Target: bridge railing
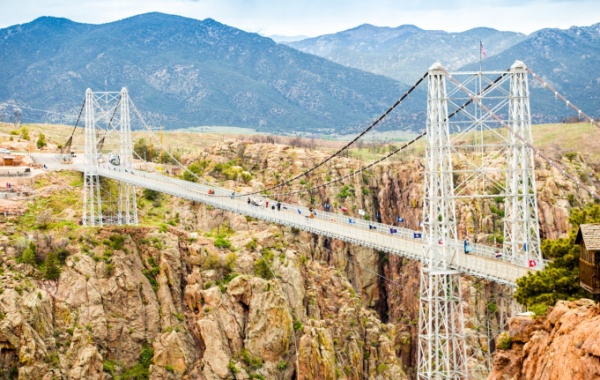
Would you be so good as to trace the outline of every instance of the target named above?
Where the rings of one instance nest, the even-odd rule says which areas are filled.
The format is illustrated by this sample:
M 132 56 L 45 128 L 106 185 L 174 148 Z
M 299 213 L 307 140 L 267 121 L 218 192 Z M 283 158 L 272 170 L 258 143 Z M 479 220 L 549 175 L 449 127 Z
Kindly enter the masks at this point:
M 349 215 L 313 209 L 315 218 L 324 220 L 333 221 L 341 224 L 346 223 L 356 228 L 361 228 L 367 230 L 394 234 L 406 239 L 413 239 L 415 231 L 407 228 L 370 221 Z M 142 175 L 145 178 L 151 178 L 163 182 L 167 182 L 177 186 L 182 186 L 188 189 L 192 189 L 200 194 L 210 195 L 209 190 L 213 191 L 212 197 L 231 197 L 232 191 L 221 187 L 181 180 L 153 172 L 148 172 L 139 170 L 133 171 L 110 165 L 104 164 L 102 168 L 119 172 Z M 296 204 L 281 202 L 282 209 L 294 210 L 300 214 L 306 216 L 310 215 L 309 207 Z M 275 205 L 277 200 L 261 196 L 252 196 L 251 203 L 253 202 L 265 205 L 268 201 L 269 206 Z M 241 197 L 233 192 L 234 196 L 233 199 L 239 200 Z
M 313 210 L 316 219 L 331 221 L 341 225 L 346 224 L 357 229 L 361 229 L 372 232 L 385 233 L 396 235 L 400 238 L 412 240 L 415 239 L 415 233 L 421 233 L 421 238 L 426 241 L 426 235 L 422 232 L 402 227 L 390 225 L 363 219 L 349 215 L 330 212 L 322 210 Z M 209 190 L 213 191 L 212 197 L 217 198 L 228 198 L 233 194 L 231 190 L 216 186 L 186 181 L 154 172 L 148 172 L 140 170 L 129 170 L 107 164 L 104 164 L 99 167 L 109 170 L 135 175 L 135 173 L 145 178 L 152 179 L 188 189 L 193 190 L 200 195 L 205 195 L 209 196 Z M 472 249 L 471 254 L 496 260 L 506 261 L 506 257 L 496 258 L 496 248 L 484 245 L 471 243 Z M 281 202 L 282 209 L 292 210 L 300 215 L 308 216 L 310 212 L 308 207 L 296 204 Z M 251 201 L 264 205 L 268 202 L 269 206 L 277 204 L 276 200 L 270 198 L 254 195 Z M 453 247 L 458 252 L 463 251 L 464 244 L 462 240 L 455 239 L 447 243 Z M 243 203 L 245 201 L 239 196 L 234 194 L 234 199 Z
M 316 216 L 310 219 L 307 207 L 283 203 L 280 211 L 271 209 L 273 200 L 269 200 L 269 208 L 264 206 L 267 198 L 261 198 L 264 207 L 248 204 L 245 198 L 237 197 L 231 198 L 231 190 L 176 179 L 153 173 L 126 170 L 113 167 L 100 167 L 97 174 L 182 198 L 198 201 L 214 207 L 263 220 L 312 232 L 389 253 L 399 255 L 420 261 L 424 260 L 427 251 L 422 239 L 415 239 L 412 230 L 361 220 L 350 223 L 347 216 L 318 210 Z M 494 258 L 494 248 L 477 245 L 471 254 L 465 256 L 462 241 L 454 240 L 447 243 L 451 257 L 449 257 L 450 266 L 455 269 L 473 275 L 512 285 L 515 284 L 516 279 L 526 274 L 528 269 Z M 388 228 L 396 228 L 398 232 L 391 234 Z M 214 190 L 214 195 L 207 194 L 209 189 Z M 368 227 L 377 226 L 376 230 Z
M 315 218 L 323 220 L 333 221 L 337 223 L 351 225 L 356 228 L 361 228 L 365 230 L 394 234 L 407 239 L 413 239 L 415 231 L 410 229 L 401 227 L 388 225 L 355 217 L 350 215 L 341 214 L 313 209 Z M 155 173 L 139 171 L 132 172 L 128 169 L 128 173 L 137 173 L 145 178 L 151 178 L 179 186 L 196 191 L 200 195 L 209 195 L 209 190 L 215 191 L 212 197 L 216 198 L 220 197 L 227 198 L 231 197 L 232 191 L 221 187 L 181 180 Z M 293 210 L 301 215 L 308 216 L 310 215 L 309 207 L 296 204 L 281 202 L 282 209 Z M 250 201 L 266 206 L 268 201 L 269 207 L 276 205 L 277 200 L 261 196 L 252 196 Z M 123 169 L 109 165 L 102 165 L 103 168 L 120 172 L 125 172 Z M 234 199 L 244 203 L 244 199 L 234 193 Z

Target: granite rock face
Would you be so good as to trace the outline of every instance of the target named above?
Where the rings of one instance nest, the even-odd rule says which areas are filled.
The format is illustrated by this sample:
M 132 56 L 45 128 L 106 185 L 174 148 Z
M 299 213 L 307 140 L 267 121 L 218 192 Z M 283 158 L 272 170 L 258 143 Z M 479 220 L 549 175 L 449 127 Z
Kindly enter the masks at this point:
M 63 251 L 62 273 L 57 281 L 44 280 L 40 267 L 16 262 L 25 246 L 18 223 L 3 223 L 0 238 L 0 368 L 4 377 L 80 379 L 109 378 L 142 371 L 154 379 L 248 379 L 252 378 L 303 379 L 392 379 L 413 378 L 416 365 L 420 267 L 418 262 L 299 231 L 165 196 L 159 205 L 162 227 L 84 229 L 73 225 L 51 231 L 38 230 L 26 237 L 34 243 L 40 264 L 50 252 Z M 372 219 L 391 224 L 403 217 L 402 226 L 416 229 L 422 217 L 422 161 L 406 157 L 400 161 L 379 165 L 361 176 L 351 176 L 346 184 L 318 189 L 311 194 L 290 195 L 289 202 L 322 207 L 326 202 L 335 208 L 346 207 L 353 216 L 361 209 Z M 311 167 L 323 158 L 319 152 L 282 145 L 227 141 L 204 152 L 202 159 L 225 164 L 237 160 L 254 173 L 263 173 L 245 183 L 240 178 L 224 181 L 225 185 L 244 192 L 276 183 L 275 173 L 291 175 Z M 540 171 L 540 220 L 552 220 L 544 236 L 558 236 L 567 232 L 566 216 L 572 202 L 557 201 L 573 190 L 559 179 L 559 175 L 548 168 Z M 492 224 L 490 205 L 465 204 L 459 209 L 459 235 L 477 229 L 476 239 L 489 240 Z M 465 301 L 465 321 L 468 331 L 478 331 L 475 307 L 488 308 L 487 300 L 467 281 L 463 283 L 463 295 L 481 298 L 474 303 Z M 336 157 L 328 168 L 308 181 L 313 185 L 330 176 L 346 175 L 360 168 L 361 162 Z M 57 175 L 35 190 L 39 198 L 56 204 L 54 193 L 66 186 Z M 525 360 L 498 349 L 496 359 L 511 373 Z M 78 215 L 71 204 L 49 220 L 71 220 Z M 487 339 L 476 338 L 468 343 L 479 344 L 481 352 L 489 351 Z M 527 375 L 534 376 L 542 365 L 526 363 Z M 491 295 L 500 291 L 490 283 L 480 287 Z M 526 334 L 516 334 L 512 342 L 529 342 Z M 155 206 L 144 200 L 152 214 Z M 577 194 L 575 199 L 585 200 L 585 194 Z
M 598 304 L 590 300 L 583 299 L 576 301 L 559 301 L 547 317 L 534 319 L 526 316 L 516 317 L 511 320 L 509 332 L 504 338 L 509 344 L 509 348 L 505 350 L 498 350 L 494 356 L 493 370 L 488 379 L 493 380 L 557 379 L 566 380 L 583 380 L 600 378 L 600 308 Z
M 344 374 L 350 379 L 362 379 L 362 373 L 369 373 L 377 379 L 406 378 L 394 349 L 396 326 L 382 322 L 356 293 L 347 278 L 335 268 L 307 257 L 302 235 L 289 232 L 287 241 L 277 234 L 283 231 L 263 223 L 253 222 L 252 233 L 237 233 L 229 237 L 235 249 L 217 248 L 211 238 L 188 239 L 185 231 L 170 227 L 167 231 L 150 228 L 107 228 L 78 230 L 65 248 L 68 252 L 59 280 L 43 280 L 39 271 L 28 264 L 16 264 L 3 249 L 3 290 L 0 295 L 0 367 L 4 373 L 18 373 L 19 378 L 105 379 L 143 369 L 151 379 L 247 379 L 258 376 L 269 378 L 335 379 Z M 269 270 L 261 272 L 261 259 Z M 150 352 L 151 358 L 142 359 Z

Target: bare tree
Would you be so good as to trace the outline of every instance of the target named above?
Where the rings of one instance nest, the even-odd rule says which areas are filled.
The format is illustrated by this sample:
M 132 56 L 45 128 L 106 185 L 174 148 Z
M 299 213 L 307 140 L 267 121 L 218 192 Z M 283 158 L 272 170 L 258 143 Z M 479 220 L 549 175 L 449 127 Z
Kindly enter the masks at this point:
M 303 144 L 302 138 L 298 137 L 295 137 L 289 141 L 289 145 L 293 147 L 301 147 Z
M 251 141 L 255 143 L 265 143 L 274 144 L 279 143 L 279 139 L 275 136 L 271 135 L 252 135 L 250 138 Z
M 21 124 L 22 114 L 22 110 L 18 107 L 15 106 L 13 109 L 13 113 L 14 117 L 13 122 L 14 122 L 14 126 L 18 128 Z

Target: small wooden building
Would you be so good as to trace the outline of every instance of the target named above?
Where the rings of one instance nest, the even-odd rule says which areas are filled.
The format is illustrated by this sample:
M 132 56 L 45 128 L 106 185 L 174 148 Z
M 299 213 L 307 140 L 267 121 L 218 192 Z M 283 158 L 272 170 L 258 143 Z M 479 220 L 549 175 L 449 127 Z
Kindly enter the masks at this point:
M 600 224 L 581 224 L 576 239 L 576 243 L 580 245 L 579 273 L 580 281 L 580 286 L 589 292 L 595 295 L 600 294 Z
M 3 159 L 3 165 L 6 166 L 14 166 L 15 162 L 14 161 L 14 157 L 12 156 L 4 156 Z

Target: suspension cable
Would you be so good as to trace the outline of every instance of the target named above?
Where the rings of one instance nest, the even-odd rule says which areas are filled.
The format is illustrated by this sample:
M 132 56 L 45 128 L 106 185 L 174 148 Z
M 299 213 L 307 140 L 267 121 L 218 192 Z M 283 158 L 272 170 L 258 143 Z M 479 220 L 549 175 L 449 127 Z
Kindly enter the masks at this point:
M 86 104 L 84 96 L 84 100 L 78 116 L 74 127 L 72 131 L 70 136 L 64 146 L 60 153 L 62 153 L 65 151 L 69 151 L 72 144 L 73 137 L 77 127 Z
M 386 111 L 367 128 L 351 141 L 343 147 L 333 154 L 316 165 L 302 173 L 288 180 L 275 185 L 269 188 L 247 193 L 233 195 L 235 197 L 243 197 L 263 193 L 287 185 L 292 182 L 309 174 L 346 150 L 367 133 L 386 117 L 410 95 L 421 83 L 428 75 L 427 71 L 409 90 Z M 187 167 L 180 162 L 169 152 L 165 150 L 171 159 L 182 169 L 189 173 L 194 177 L 209 185 L 214 186 L 214 184 L 212 184 L 188 169 Z M 150 133 L 152 137 L 162 149 L 162 145 L 157 141 L 153 134 L 151 129 L 143 119 L 139 111 L 130 99 L 130 102 L 142 123 Z
M 428 132 L 423 132 L 422 134 L 416 137 L 399 148 L 391 152 L 385 156 L 349 174 L 335 179 L 328 182 L 305 189 L 282 193 L 270 194 L 275 197 L 281 197 L 313 191 L 322 187 L 326 187 L 337 182 L 343 181 L 376 165 L 405 149 L 426 135 Z M 497 83 L 509 73 L 504 72 L 492 82 L 482 89 L 478 96 L 480 96 Z M 474 101 L 473 99 L 470 99 L 448 116 L 447 120 L 453 117 Z M 236 197 L 242 197 L 256 194 L 260 192 L 254 192 L 236 195 Z M 266 189 L 261 192 L 269 191 Z M 215 196 L 219 198 L 224 196 Z M 270 188 L 272 189 L 277 186 Z
M 569 107 L 577 111 L 579 117 L 583 117 L 589 121 L 592 124 L 600 128 L 600 123 L 599 123 L 585 113 L 583 111 L 568 100 L 545 81 L 528 67 L 526 69 L 533 77 L 535 79 L 543 85 L 547 89 L 554 93 L 555 97 L 559 98 Z
M 401 98 L 367 128 L 350 142 L 336 152 L 308 170 L 286 181 L 284 181 L 269 188 L 247 193 L 238 194 L 234 194 L 233 197 L 244 197 L 264 193 L 269 191 L 286 185 L 300 178 L 309 174 L 346 150 L 373 128 L 408 97 L 421 83 L 429 74 L 425 73 Z M 347 179 L 368 169 L 384 161 L 394 155 L 405 149 L 426 135 L 428 132 L 424 132 L 397 149 L 389 153 L 385 156 L 349 174 L 310 188 L 294 191 L 275 194 L 270 194 L 278 197 L 297 194 L 316 190 Z M 170 152 L 166 151 L 169 157 L 181 168 L 190 173 L 194 177 L 201 180 L 207 185 L 214 186 L 214 185 L 191 171 L 174 157 Z M 146 128 L 150 133 L 152 138 L 160 145 L 153 134 L 151 129 L 143 119 L 139 111 L 130 99 L 131 105 Z M 476 99 L 471 98 L 447 117 L 450 119 L 464 109 Z M 485 93 L 491 87 L 508 74 L 504 71 L 500 76 L 486 86 L 478 95 Z M 226 197 L 224 196 L 214 196 L 217 197 Z
M 426 135 L 426 131 L 412 140 L 406 143 L 401 147 L 389 153 L 385 156 L 369 164 L 362 167 L 358 170 L 351 172 L 351 173 L 341 177 L 339 177 L 328 182 L 317 185 L 310 188 L 288 192 L 282 193 L 270 194 L 275 197 L 280 197 L 298 194 L 316 190 L 323 187 L 326 187 L 335 183 L 343 181 L 360 173 L 378 164 L 401 151 L 407 148 L 414 143 Z M 256 194 L 257 192 L 252 193 L 239 195 L 240 196 L 246 196 Z
M 269 188 L 247 193 L 234 195 L 234 197 L 241 197 L 259 194 L 287 185 L 292 182 L 309 174 L 335 157 L 340 155 L 344 151 L 348 149 L 358 140 L 367 133 L 386 117 L 412 93 L 428 75 L 427 71 L 412 87 L 383 114 L 368 127 L 350 142 L 333 154 L 311 168 L 300 174 L 288 180 L 275 185 Z M 214 185 L 189 170 L 168 152 L 167 153 L 174 162 L 175 162 L 184 170 L 190 173 L 194 177 L 201 180 L 210 185 Z M 152 131 L 142 119 L 143 123 L 150 132 Z M 139 112 L 134 105 L 134 108 L 141 120 Z
M 361 133 L 339 150 L 322 161 L 311 168 L 296 176 L 286 181 L 284 181 L 269 188 L 241 195 L 239 196 L 248 196 L 263 193 L 286 185 L 298 179 L 306 176 L 315 170 L 339 155 L 346 150 L 367 133 L 386 117 L 412 93 L 428 75 L 427 71 L 408 91 L 385 112 Z
M 561 171 L 563 175 L 571 180 L 579 187 L 580 187 L 590 194 L 595 199 L 600 200 L 600 195 L 596 194 L 593 189 L 583 184 L 576 178 L 567 172 L 564 166 L 555 162 L 542 151 L 538 149 L 520 135 L 510 126 L 487 107 L 472 93 L 459 82 L 442 67 L 441 70 L 447 78 L 454 83 L 484 110 L 493 118 L 517 138 L 521 141 L 539 157 L 543 158 L 546 161 L 553 167 Z M 592 121 L 591 117 L 589 120 Z
M 158 141 L 151 128 L 145 121 L 142 116 L 140 111 L 137 108 L 130 97 L 129 100 L 131 106 L 135 112 L 139 119 L 143 125 L 148 131 L 150 136 L 158 146 L 160 146 L 163 151 L 167 153 L 168 157 L 174 162 L 175 162 L 178 167 L 187 172 L 192 174 L 195 178 L 199 179 L 208 185 L 213 186 L 215 185 L 213 184 L 201 177 L 200 177 L 191 171 L 171 154 L 168 150 L 164 149 L 160 141 Z

